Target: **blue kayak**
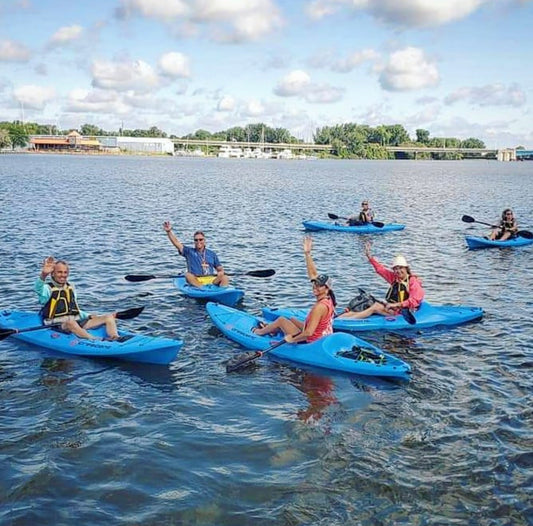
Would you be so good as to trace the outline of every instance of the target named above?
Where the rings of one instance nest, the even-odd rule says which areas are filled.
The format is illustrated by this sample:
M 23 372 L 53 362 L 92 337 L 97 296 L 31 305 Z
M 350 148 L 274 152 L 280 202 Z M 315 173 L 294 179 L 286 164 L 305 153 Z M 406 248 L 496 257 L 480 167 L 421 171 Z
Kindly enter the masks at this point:
M 398 224 L 394 223 L 386 224 L 381 228 L 377 227 L 372 224 L 353 226 L 344 225 L 336 222 L 335 223 L 313 220 L 303 221 L 303 225 L 306 230 L 313 231 L 320 231 L 324 230 L 342 232 L 361 234 L 377 234 L 392 231 L 404 230 L 405 226 L 404 224 Z
M 503 248 L 518 247 L 525 246 L 533 244 L 533 239 L 530 239 L 522 237 L 515 237 L 504 241 L 490 240 L 486 238 L 482 237 L 472 236 L 467 235 L 465 238 L 467 244 L 470 249 L 487 248 Z
M 353 335 L 345 333 L 334 333 L 311 343 L 297 344 L 284 344 L 274 349 L 268 353 L 278 358 L 302 364 L 355 374 L 371 376 L 408 378 L 411 368 L 407 363 L 358 338 Z M 248 349 L 264 351 L 283 338 L 281 334 L 260 336 L 253 333 L 252 329 L 257 326 L 260 319 L 243 311 L 211 302 L 206 305 L 207 311 L 216 327 L 227 337 Z
M 179 277 L 174 280 L 174 285 L 185 295 L 192 298 L 219 302 L 226 305 L 233 306 L 243 298 L 244 294 L 244 290 L 233 287 L 223 287 L 210 284 L 206 284 L 201 287 L 196 287 L 189 285 L 184 277 Z
M 411 326 L 401 314 L 393 316 L 383 316 L 376 314 L 364 319 L 355 319 L 335 318 L 333 324 L 335 330 L 350 332 L 387 330 L 391 331 L 412 329 L 423 329 L 432 327 L 443 326 L 449 327 L 459 325 L 471 321 L 479 319 L 483 316 L 483 311 L 480 307 L 461 306 L 435 306 L 423 301 L 418 310 L 413 313 L 417 323 Z M 304 321 L 309 309 L 285 308 L 271 308 L 265 307 L 262 314 L 268 322 L 280 316 L 291 317 Z M 338 314 L 343 312 L 339 309 Z
M 115 341 L 81 339 L 73 335 L 58 331 L 52 327 L 13 334 L 9 337 L 43 348 L 69 355 L 102 358 L 111 358 L 133 362 L 141 362 L 153 364 L 168 364 L 174 360 L 183 344 L 181 340 L 145 336 L 124 331 L 119 331 L 120 339 Z M 41 326 L 43 322 L 37 313 L 12 310 L 5 310 L 0 312 L 0 329 L 16 329 L 21 330 Z M 88 330 L 93 335 L 102 338 L 106 337 L 105 327 Z

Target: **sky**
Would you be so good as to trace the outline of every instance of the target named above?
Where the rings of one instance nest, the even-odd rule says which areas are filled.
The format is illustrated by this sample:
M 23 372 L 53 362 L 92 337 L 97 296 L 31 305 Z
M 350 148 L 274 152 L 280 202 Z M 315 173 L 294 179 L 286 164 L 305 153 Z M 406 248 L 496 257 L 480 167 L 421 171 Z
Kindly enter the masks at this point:
M 83 124 L 93 124 L 105 130 L 157 128 L 180 137 L 200 129 L 214 132 L 261 122 L 269 126 L 286 128 L 296 137 L 310 143 L 317 128 L 350 122 L 372 126 L 402 124 L 414 140 L 418 128 L 428 130 L 431 137 L 479 138 L 490 148 L 523 146 L 533 150 L 533 37 L 533 0 L 95 0 L 80 2 L 61 0 L 0 0 L 0 121 L 20 120 L 58 126 L 61 130 L 78 129 Z

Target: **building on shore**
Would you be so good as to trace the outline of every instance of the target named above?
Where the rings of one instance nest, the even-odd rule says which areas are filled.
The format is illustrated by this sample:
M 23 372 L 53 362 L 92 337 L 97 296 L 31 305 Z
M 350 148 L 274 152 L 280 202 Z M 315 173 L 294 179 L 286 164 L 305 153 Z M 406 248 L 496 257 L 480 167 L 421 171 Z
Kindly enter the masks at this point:
M 37 151 L 100 151 L 102 147 L 101 143 L 96 138 L 85 138 L 75 131 L 71 131 L 67 136 L 30 136 L 30 148 Z
M 67 136 L 44 136 L 42 135 L 30 137 L 30 148 L 36 151 L 45 151 L 66 152 L 73 151 L 80 152 L 97 151 L 142 153 L 165 154 L 174 155 L 174 144 L 172 140 L 165 138 L 111 136 L 85 137 L 81 135 L 76 131 L 71 131 Z
M 174 155 L 174 144 L 172 140 L 167 138 L 137 137 L 111 136 L 99 136 L 97 138 L 102 145 L 103 148 L 110 150 L 114 149 L 119 151 L 141 153 L 149 153 Z

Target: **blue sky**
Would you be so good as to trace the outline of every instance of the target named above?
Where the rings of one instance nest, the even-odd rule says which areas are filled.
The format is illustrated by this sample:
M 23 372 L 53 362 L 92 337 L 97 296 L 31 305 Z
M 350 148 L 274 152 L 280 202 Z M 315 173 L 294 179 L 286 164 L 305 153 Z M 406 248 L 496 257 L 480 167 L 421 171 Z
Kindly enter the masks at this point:
M 94 0 L 85 3 L 62 0 L 0 0 L 0 120 L 23 120 L 56 125 L 63 129 L 76 129 L 86 122 L 110 130 L 158 127 L 169 134 L 183 135 L 201 128 L 213 132 L 257 122 L 289 129 L 296 137 L 310 142 L 316 127 L 351 122 L 371 125 L 402 124 L 414 139 L 417 127 L 429 130 L 431 137 L 481 138 L 488 147 L 524 146 L 533 150 L 532 80 L 533 40 L 533 1 L 527 0 Z

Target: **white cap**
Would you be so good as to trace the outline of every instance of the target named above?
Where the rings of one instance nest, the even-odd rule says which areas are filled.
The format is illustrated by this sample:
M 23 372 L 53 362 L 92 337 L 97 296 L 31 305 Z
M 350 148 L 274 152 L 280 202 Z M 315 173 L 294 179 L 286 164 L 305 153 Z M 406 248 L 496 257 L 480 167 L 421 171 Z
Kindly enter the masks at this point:
M 408 264 L 404 256 L 402 255 L 396 255 L 398 256 L 394 257 L 392 266 L 394 267 L 398 266 L 403 267 L 408 267 Z

